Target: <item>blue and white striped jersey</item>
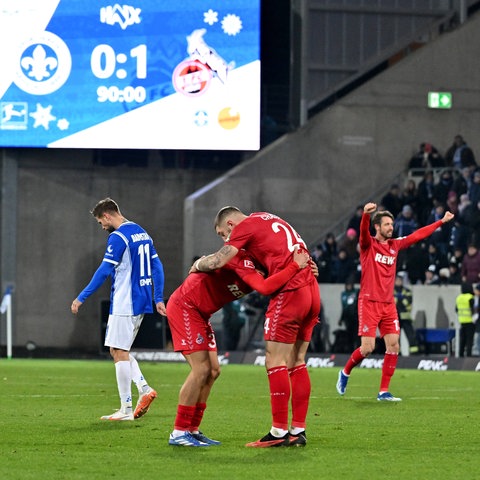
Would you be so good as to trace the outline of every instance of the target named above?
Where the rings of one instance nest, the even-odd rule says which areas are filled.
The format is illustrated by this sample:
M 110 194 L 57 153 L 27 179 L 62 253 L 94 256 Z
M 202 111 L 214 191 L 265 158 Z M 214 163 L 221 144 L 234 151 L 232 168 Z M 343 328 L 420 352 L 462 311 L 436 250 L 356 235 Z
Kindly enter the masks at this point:
M 134 222 L 127 221 L 109 235 L 103 261 L 87 287 L 79 294 L 78 299 L 82 302 L 98 289 L 110 274 L 112 281 L 110 300 L 110 313 L 118 315 L 136 315 L 153 312 L 152 301 L 152 287 L 154 287 L 154 296 L 155 304 L 163 300 L 164 274 L 162 264 L 154 247 L 152 239 L 144 229 Z

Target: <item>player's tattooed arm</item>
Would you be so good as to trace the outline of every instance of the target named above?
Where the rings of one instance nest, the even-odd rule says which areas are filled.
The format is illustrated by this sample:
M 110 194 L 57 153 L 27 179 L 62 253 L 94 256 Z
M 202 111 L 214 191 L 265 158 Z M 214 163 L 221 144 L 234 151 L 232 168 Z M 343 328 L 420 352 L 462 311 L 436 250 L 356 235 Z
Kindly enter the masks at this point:
M 208 271 L 211 271 L 219 268 L 226 264 L 229 260 L 235 256 L 236 252 L 232 253 L 233 248 L 229 245 L 225 245 L 217 252 L 206 257 L 203 261 L 204 269 Z
M 213 254 L 206 256 L 202 257 L 195 262 L 191 269 L 189 273 L 200 272 L 209 272 L 220 268 L 230 261 L 238 252 L 237 248 L 230 245 L 224 245 L 220 250 Z

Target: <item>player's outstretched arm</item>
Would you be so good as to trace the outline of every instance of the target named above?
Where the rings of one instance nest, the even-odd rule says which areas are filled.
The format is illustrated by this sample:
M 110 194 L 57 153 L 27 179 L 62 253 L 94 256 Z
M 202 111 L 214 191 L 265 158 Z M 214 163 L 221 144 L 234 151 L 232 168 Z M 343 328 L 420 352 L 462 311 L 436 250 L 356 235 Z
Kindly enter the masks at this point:
M 446 223 L 450 221 L 454 218 L 454 214 L 448 211 L 446 211 L 443 218 L 421 228 L 409 235 L 402 240 L 401 249 L 406 248 L 413 244 L 418 242 L 431 235 L 437 228 L 441 227 L 443 223 Z

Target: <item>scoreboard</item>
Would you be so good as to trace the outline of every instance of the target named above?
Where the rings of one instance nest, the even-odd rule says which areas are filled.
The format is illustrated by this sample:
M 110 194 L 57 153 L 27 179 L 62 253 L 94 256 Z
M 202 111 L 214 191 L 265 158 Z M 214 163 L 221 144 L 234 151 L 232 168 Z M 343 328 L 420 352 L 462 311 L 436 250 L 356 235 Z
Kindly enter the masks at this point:
M 259 150 L 260 139 L 260 0 L 122 0 L 121 4 L 106 0 L 1 0 L 0 5 L 0 133 L 0 147 L 24 147 L 133 149 Z

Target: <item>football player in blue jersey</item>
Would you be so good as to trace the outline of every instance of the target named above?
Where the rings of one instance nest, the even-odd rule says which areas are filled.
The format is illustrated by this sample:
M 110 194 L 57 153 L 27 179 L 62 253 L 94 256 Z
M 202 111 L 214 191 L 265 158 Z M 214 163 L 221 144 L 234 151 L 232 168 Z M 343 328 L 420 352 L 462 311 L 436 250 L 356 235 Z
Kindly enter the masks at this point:
M 132 420 L 144 415 L 157 395 L 154 389 L 149 386 L 142 373 L 136 360 L 129 352 L 142 322 L 145 313 L 153 313 L 153 299 L 159 314 L 166 316 L 166 309 L 163 299 L 164 277 L 163 266 L 155 249 L 152 239 L 143 228 L 123 216 L 116 202 L 110 198 L 105 198 L 97 203 L 91 212 L 103 229 L 109 232 L 106 250 L 102 261 L 89 283 L 72 303 L 71 312 L 76 315 L 83 302 L 99 288 L 109 276 L 112 278 L 109 317 L 105 337 L 105 346 L 109 347 L 115 364 L 117 384 L 121 403 L 120 409 L 112 414 L 100 417 L 104 420 Z M 136 384 L 139 394 L 138 403 L 133 411 L 131 387 L 132 380 Z

